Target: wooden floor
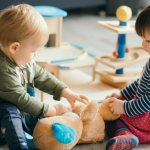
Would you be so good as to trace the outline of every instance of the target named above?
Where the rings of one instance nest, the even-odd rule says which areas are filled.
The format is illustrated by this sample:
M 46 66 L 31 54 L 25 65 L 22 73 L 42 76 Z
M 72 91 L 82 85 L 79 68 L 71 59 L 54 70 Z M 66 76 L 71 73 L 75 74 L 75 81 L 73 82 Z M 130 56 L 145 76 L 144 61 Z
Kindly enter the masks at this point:
M 105 150 L 105 144 L 101 143 L 102 144 L 88 144 L 78 145 L 73 148 L 73 150 Z
M 105 150 L 105 141 L 104 143 L 92 144 L 87 144 L 79 145 L 75 146 L 72 150 Z M 150 145 L 148 144 L 144 144 L 142 145 L 141 143 L 141 145 L 134 149 L 135 150 L 150 150 Z M 7 146 L 5 145 L 6 146 L 0 147 L 0 150 L 9 150 Z

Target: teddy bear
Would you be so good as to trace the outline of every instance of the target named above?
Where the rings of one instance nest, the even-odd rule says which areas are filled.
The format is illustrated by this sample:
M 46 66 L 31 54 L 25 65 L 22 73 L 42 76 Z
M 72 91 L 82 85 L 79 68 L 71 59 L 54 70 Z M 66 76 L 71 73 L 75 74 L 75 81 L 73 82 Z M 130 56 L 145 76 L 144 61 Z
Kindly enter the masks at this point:
M 103 141 L 105 136 L 105 124 L 104 120 L 113 120 L 118 118 L 119 116 L 112 114 L 112 113 L 109 109 L 109 101 L 106 99 L 104 102 L 99 104 L 98 102 L 94 101 L 88 102 L 90 103 L 86 105 L 82 103 L 76 103 L 74 107 L 71 112 L 64 113 L 63 115 L 50 117 L 41 119 L 38 122 L 34 130 L 33 137 L 34 143 L 38 149 L 45 150 L 50 150 L 48 149 L 57 150 L 71 150 L 76 144 L 85 143 L 95 143 L 101 141 Z

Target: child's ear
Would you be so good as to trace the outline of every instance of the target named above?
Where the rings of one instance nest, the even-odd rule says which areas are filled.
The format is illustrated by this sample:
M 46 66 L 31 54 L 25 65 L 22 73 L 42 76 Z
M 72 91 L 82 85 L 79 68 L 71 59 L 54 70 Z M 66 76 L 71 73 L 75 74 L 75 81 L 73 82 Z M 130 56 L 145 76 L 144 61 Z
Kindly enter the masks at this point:
M 10 53 L 14 54 L 14 53 L 18 52 L 16 51 L 19 50 L 20 46 L 20 43 L 18 42 L 14 42 L 9 45 L 9 49 Z

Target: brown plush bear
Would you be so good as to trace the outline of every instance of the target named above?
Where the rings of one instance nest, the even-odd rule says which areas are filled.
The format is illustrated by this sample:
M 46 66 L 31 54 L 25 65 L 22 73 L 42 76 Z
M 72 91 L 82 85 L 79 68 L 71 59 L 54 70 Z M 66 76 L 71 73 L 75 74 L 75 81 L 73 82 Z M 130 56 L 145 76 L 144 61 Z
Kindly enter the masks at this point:
M 97 102 L 93 101 L 90 102 L 87 106 L 81 103 L 77 103 L 74 108 L 73 112 L 69 112 L 64 114 L 60 116 L 56 116 L 42 119 L 38 122 L 34 130 L 34 142 L 37 148 L 43 150 L 50 150 L 48 149 L 56 150 L 69 150 L 73 148 L 77 143 L 93 143 L 98 142 L 103 140 L 105 135 L 105 125 L 104 120 L 110 120 L 118 118 L 118 116 L 112 114 L 109 109 L 108 105 L 109 105 L 107 100 L 102 103 L 103 104 L 98 104 Z

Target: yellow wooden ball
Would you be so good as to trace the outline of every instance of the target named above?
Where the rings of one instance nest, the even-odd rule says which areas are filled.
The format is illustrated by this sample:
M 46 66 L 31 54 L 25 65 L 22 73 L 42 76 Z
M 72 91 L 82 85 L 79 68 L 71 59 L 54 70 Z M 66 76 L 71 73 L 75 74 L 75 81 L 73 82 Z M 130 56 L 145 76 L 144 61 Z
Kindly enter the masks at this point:
M 126 6 L 121 6 L 117 8 L 116 15 L 119 20 L 123 22 L 127 22 L 132 16 L 132 11 L 130 7 Z

